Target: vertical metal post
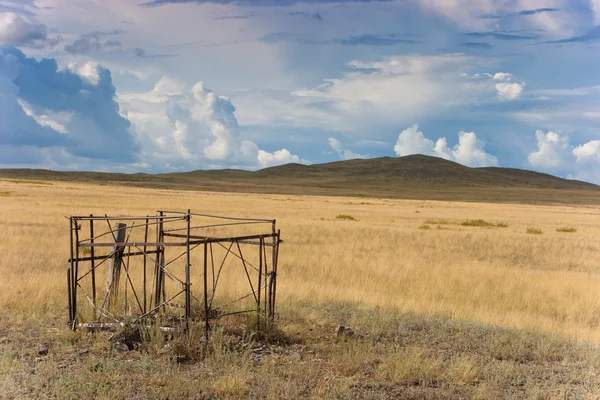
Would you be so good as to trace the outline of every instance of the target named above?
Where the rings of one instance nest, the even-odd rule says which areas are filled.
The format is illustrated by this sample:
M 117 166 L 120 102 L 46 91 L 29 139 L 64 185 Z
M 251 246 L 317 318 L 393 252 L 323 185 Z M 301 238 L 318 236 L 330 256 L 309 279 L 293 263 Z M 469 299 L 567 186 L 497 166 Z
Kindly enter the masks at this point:
M 280 230 L 277 230 L 276 238 L 275 243 L 273 250 L 273 264 L 272 268 L 273 268 L 272 278 L 273 282 L 272 297 L 272 317 L 273 319 L 275 314 L 276 300 L 277 277 L 278 259 L 278 255 L 280 240 Z
M 69 291 L 68 295 L 69 297 L 69 319 L 68 323 L 71 325 L 71 329 L 75 330 L 74 313 L 75 306 L 74 302 L 73 293 L 73 280 L 74 260 L 73 237 L 73 218 L 71 217 L 69 218 L 70 230 L 70 267 L 68 270 L 68 283 Z
M 93 319 L 96 320 L 96 291 L 95 268 L 95 248 L 93 245 L 90 249 L 90 254 L 91 258 L 90 263 L 91 275 L 92 295 L 93 305 L 94 303 L 93 312 Z M 90 243 L 93 244 L 94 242 L 94 229 L 93 222 L 94 222 L 92 213 L 90 215 Z
M 262 282 L 263 260 L 263 254 L 264 238 L 261 236 L 259 239 L 259 270 L 257 294 L 257 320 L 258 328 L 260 328 L 261 310 L 261 290 Z
M 186 218 L 187 222 L 186 254 L 186 267 L 185 272 L 186 276 L 185 299 L 185 313 L 186 329 L 188 325 L 188 320 L 191 316 L 191 310 L 190 273 L 191 262 L 190 247 L 191 220 L 190 209 L 188 209 L 188 213 Z M 205 261 L 206 259 L 206 248 L 205 246 Z M 205 275 L 206 273 L 206 260 L 205 262 Z M 206 276 L 205 281 L 206 283 Z
M 207 254 L 208 250 L 207 241 L 204 244 L 204 257 L 203 268 L 204 300 L 205 322 L 205 336 L 208 344 L 208 337 L 210 328 L 209 321 L 209 306 L 208 299 L 207 264 Z
M 146 221 L 145 229 L 144 242 L 143 253 L 144 251 L 143 260 L 143 314 L 146 314 L 147 310 L 147 259 L 148 257 L 146 253 L 147 251 L 148 234 L 149 226 L 149 219 L 146 215 Z
M 73 330 L 72 320 L 73 322 L 72 314 L 73 316 L 72 307 L 72 295 L 71 274 L 71 267 L 69 267 L 67 271 L 67 286 L 68 292 L 67 290 L 68 298 L 68 326 L 69 324 Z
M 164 284 L 163 279 L 164 278 L 163 273 L 164 257 L 163 259 L 164 249 L 162 245 L 163 237 L 163 212 L 159 212 L 160 217 L 158 221 L 157 228 L 157 246 L 156 269 L 156 276 L 155 299 L 155 307 L 159 307 L 162 302 L 161 300 L 163 291 Z

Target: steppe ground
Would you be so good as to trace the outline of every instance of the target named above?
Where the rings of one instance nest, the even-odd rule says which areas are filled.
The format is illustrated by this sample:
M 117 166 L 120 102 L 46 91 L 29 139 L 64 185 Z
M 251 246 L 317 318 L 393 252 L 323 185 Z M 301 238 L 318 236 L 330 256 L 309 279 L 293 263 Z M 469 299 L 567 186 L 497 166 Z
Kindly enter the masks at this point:
M 600 398 L 600 206 L 525 205 L 289 195 L 243 194 L 162 190 L 70 183 L 0 180 L 0 398 L 489 398 Z M 66 274 L 69 230 L 66 215 L 148 215 L 161 208 L 199 211 L 211 214 L 276 218 L 284 240 L 281 248 L 278 287 L 278 331 L 263 343 L 251 343 L 241 349 L 229 344 L 226 333 L 212 335 L 207 351 L 194 343 L 194 330 L 166 345 L 154 337 L 142 350 L 121 353 L 111 350 L 105 334 L 71 333 L 66 327 Z M 333 332 L 337 324 L 350 325 L 356 333 L 353 337 L 336 338 Z M 49 346 L 48 356 L 37 354 L 39 343 Z M 253 350 L 259 345 L 264 348 L 258 360 Z

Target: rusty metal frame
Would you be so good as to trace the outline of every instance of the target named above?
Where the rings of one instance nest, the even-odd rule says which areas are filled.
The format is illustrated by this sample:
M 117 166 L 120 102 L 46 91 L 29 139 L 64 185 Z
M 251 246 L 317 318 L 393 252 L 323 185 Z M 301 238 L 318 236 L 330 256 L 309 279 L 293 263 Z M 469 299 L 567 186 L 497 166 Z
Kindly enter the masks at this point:
M 178 211 L 159 210 L 156 215 L 143 217 L 69 216 L 70 232 L 70 255 L 67 273 L 68 321 L 71 329 L 129 325 L 148 324 L 154 319 L 168 320 L 170 325 L 182 324 L 186 328 L 191 320 L 203 320 L 206 334 L 211 330 L 211 322 L 225 316 L 249 313 L 255 313 L 259 324 L 263 321 L 270 324 L 275 318 L 277 272 L 279 247 L 282 241 L 274 219 L 239 218 Z M 249 285 L 249 292 L 226 304 L 219 305 L 214 302 L 223 269 L 230 255 L 240 262 Z M 203 250 L 201 271 L 202 283 L 200 293 L 192 291 L 192 275 L 191 255 L 198 247 Z M 202 230 L 241 226 L 252 231 L 237 235 L 208 235 Z M 185 256 L 184 276 L 178 276 L 167 268 Z M 258 246 L 257 265 L 253 265 L 241 248 Z M 255 309 L 236 309 L 231 306 L 253 296 Z M 104 296 L 99 296 L 98 274 L 105 270 L 107 282 Z M 216 268 L 213 244 L 226 251 Z M 91 307 L 91 322 L 83 320 L 79 307 Z M 194 300 L 201 304 L 200 316 L 193 315 L 192 309 Z M 135 280 L 132 268 L 141 268 L 141 283 Z M 110 306 L 123 302 L 123 313 L 116 313 Z M 191 221 L 198 217 L 211 222 L 194 226 Z M 129 260 L 135 257 L 143 257 L 141 265 L 133 266 Z M 142 241 L 130 240 L 134 231 L 143 237 Z M 165 282 L 168 278 L 178 289 L 167 289 Z M 106 224 L 108 229 L 97 235 L 99 224 Z M 125 274 L 124 285 L 120 281 L 121 269 Z M 258 227 L 270 224 L 269 231 Z M 155 266 L 149 275 L 149 266 Z M 84 273 L 84 265 L 90 266 Z M 119 285 L 125 287 L 119 292 Z M 269 251 L 272 258 L 268 262 Z M 171 254 L 178 249 L 177 255 Z

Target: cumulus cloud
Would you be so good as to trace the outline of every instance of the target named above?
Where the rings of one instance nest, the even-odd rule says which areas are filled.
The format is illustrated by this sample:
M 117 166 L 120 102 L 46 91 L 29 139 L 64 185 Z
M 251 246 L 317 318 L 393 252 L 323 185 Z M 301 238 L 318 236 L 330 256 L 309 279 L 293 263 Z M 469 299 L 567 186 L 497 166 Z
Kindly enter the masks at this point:
M 355 153 L 348 149 L 345 149 L 341 142 L 334 137 L 330 137 L 328 140 L 330 147 L 337 153 L 341 160 L 360 159 L 369 158 L 369 154 L 362 155 L 357 153 Z
M 133 123 L 134 129 L 143 147 L 143 157 L 163 163 L 156 167 L 186 168 L 215 167 L 233 166 L 250 168 L 270 166 L 291 162 L 307 162 L 285 148 L 271 153 L 259 149 L 255 143 L 243 138 L 235 113 L 235 108 L 228 98 L 216 94 L 199 82 L 190 88 L 179 82 L 163 77 L 157 83 L 152 91 L 145 93 L 124 93 L 119 98 L 125 116 Z
M 537 150 L 532 152 L 528 156 L 528 161 L 530 165 L 539 169 L 553 173 L 558 173 L 570 177 L 600 184 L 600 140 L 594 140 L 575 146 L 571 145 L 569 136 L 551 131 L 545 132 L 539 130 L 536 132 L 537 146 Z
M 94 63 L 89 63 L 82 66 L 71 65 L 69 68 L 59 69 L 55 60 L 51 59 L 36 60 L 25 56 L 21 51 L 14 49 L 0 51 L 0 109 L 0 145 L 7 147 L 42 149 L 54 148 L 54 152 L 44 151 L 45 155 L 56 155 L 63 159 L 74 157 L 109 160 L 119 162 L 129 162 L 135 159 L 139 147 L 130 132 L 130 123 L 120 115 L 118 104 L 114 101 L 115 91 L 109 71 Z
M 271 153 L 262 150 L 258 150 L 258 159 L 260 166 L 264 168 L 269 167 L 291 163 L 307 163 L 307 160 L 302 160 L 299 156 L 292 154 L 289 150 L 285 149 L 281 149 Z
M 37 22 L 31 18 L 26 16 L 17 14 L 13 12 L 0 12 L 0 44 L 7 46 L 37 46 L 47 39 L 47 29 L 45 25 Z
M 446 138 L 444 137 L 438 139 L 435 143 L 424 135 L 416 123 L 400 133 L 394 148 L 395 153 L 399 156 L 404 156 L 414 154 L 421 154 L 439 157 L 460 163 L 467 166 L 476 167 L 497 166 L 498 162 L 497 158 L 489 153 L 485 152 L 485 143 L 477 138 L 475 133 L 471 132 L 460 132 L 458 135 L 458 143 L 452 149 L 448 147 Z
M 538 147 L 537 151 L 533 152 L 528 155 L 528 161 L 533 166 L 553 170 L 557 170 L 575 161 L 575 157 L 573 153 L 573 147 L 570 145 L 568 136 L 562 136 L 555 132 L 550 131 L 546 133 L 538 129 L 536 136 Z
M 537 150 L 528 154 L 528 161 L 533 166 L 555 171 L 564 170 L 572 172 L 577 169 L 577 165 L 584 166 L 596 166 L 600 167 L 600 140 L 593 140 L 577 146 L 571 145 L 569 137 L 552 131 L 545 132 L 538 130 L 536 132 Z
M 499 99 L 513 100 L 519 97 L 523 91 L 525 83 L 516 81 L 512 74 L 501 72 L 494 74 L 493 80 L 499 82 L 495 84 Z

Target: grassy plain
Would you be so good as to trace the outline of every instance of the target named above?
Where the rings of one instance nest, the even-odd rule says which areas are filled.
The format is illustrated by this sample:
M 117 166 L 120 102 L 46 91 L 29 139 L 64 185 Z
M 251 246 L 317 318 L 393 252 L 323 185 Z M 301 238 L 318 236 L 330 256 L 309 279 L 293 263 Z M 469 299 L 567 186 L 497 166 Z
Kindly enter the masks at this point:
M 600 394 L 600 358 L 597 344 L 600 338 L 600 206 L 522 205 L 363 198 L 221 193 L 117 187 L 65 182 L 36 182 L 0 180 L 0 375 L 0 397 L 203 398 L 295 398 L 503 398 L 597 398 Z M 194 210 L 213 214 L 277 218 L 283 240 L 278 285 L 279 325 L 289 340 L 282 346 L 302 352 L 301 360 L 290 359 L 288 350 L 257 364 L 246 352 L 226 351 L 216 342 L 212 356 L 191 365 L 180 365 L 161 350 L 114 355 L 98 336 L 69 333 L 61 323 L 66 319 L 65 273 L 68 254 L 68 222 L 63 216 L 95 214 L 148 215 L 161 208 Z M 348 340 L 334 339 L 333 330 L 339 323 L 351 325 L 360 334 Z M 40 360 L 35 353 L 37 343 L 51 343 L 50 355 Z M 144 384 L 140 387 L 131 384 L 129 376 Z M 527 234 L 531 227 L 541 230 L 542 234 Z M 560 231 L 566 225 L 575 231 Z M 83 357 L 80 348 L 88 349 Z

